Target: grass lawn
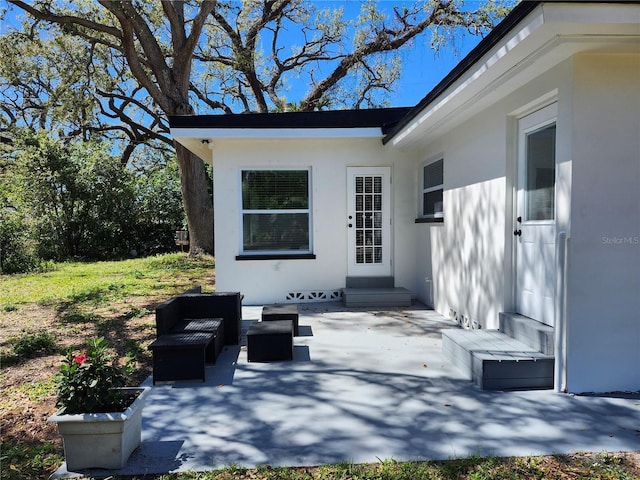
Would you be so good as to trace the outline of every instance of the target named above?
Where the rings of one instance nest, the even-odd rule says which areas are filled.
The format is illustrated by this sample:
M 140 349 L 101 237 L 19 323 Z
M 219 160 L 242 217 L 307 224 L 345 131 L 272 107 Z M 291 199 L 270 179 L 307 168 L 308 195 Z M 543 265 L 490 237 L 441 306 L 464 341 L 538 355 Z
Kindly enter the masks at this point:
M 61 350 L 68 347 L 81 348 L 88 337 L 104 336 L 119 355 L 133 356 L 137 361 L 136 381 L 143 381 L 150 373 L 151 358 L 147 346 L 155 337 L 154 309 L 160 303 L 199 283 L 207 293 L 215 290 L 215 259 L 206 256 L 191 258 L 182 253 L 140 259 L 94 263 L 72 262 L 53 265 L 49 271 L 25 275 L 0 276 L 0 416 L 2 448 L 0 452 L 0 477 L 4 480 L 26 480 L 47 478 L 63 462 L 62 445 L 55 426 L 45 422 L 56 409 L 52 380 L 62 359 Z M 396 462 L 391 459 L 381 459 L 380 463 L 365 465 L 342 464 L 301 468 L 273 468 L 266 466 L 256 469 L 233 467 L 214 472 L 144 477 L 170 480 L 203 479 L 209 480 L 328 479 L 358 480 L 363 479 L 452 479 L 511 479 L 515 480 L 552 479 L 603 479 L 640 480 L 640 455 L 599 452 L 586 452 L 574 455 L 509 458 L 504 459 L 475 457 L 439 462 Z

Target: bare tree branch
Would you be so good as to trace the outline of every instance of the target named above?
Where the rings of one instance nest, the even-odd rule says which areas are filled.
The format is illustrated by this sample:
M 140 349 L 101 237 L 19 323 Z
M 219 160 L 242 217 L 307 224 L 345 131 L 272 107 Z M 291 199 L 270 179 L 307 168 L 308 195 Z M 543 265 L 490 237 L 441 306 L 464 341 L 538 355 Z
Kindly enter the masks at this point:
M 25 2 L 17 0 L 7 0 L 12 4 L 13 4 L 32 15 L 34 18 L 56 23 L 60 25 L 78 25 L 94 31 L 102 32 L 112 36 L 118 39 L 121 39 L 121 32 L 116 28 L 111 26 L 98 23 L 81 17 L 66 15 L 57 15 L 48 10 L 40 10 Z
M 227 105 L 219 101 L 212 100 L 201 91 L 195 84 L 191 83 L 190 87 L 190 91 L 196 95 L 198 99 L 207 105 L 214 110 L 223 110 L 225 114 L 232 114 L 233 110 Z
M 144 86 L 152 97 L 164 111 L 172 111 L 172 106 L 167 96 L 162 90 L 167 88 L 169 79 L 168 71 L 169 69 L 165 61 L 164 55 L 148 26 L 142 19 L 131 3 L 127 2 L 114 2 L 110 0 L 99 0 L 100 4 L 114 15 L 118 20 L 122 28 L 121 39 L 124 51 L 130 70 L 139 83 Z M 157 84 L 152 80 L 143 66 L 136 50 L 135 36 L 139 38 L 149 63 L 153 65 Z

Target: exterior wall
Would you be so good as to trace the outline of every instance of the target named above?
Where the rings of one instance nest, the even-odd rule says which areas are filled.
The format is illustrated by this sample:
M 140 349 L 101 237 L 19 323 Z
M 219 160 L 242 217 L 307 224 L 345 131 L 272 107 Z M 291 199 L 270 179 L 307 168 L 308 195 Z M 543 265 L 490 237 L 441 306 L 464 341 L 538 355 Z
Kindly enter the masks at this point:
M 438 156 L 435 152 L 442 152 L 444 159 L 444 222 L 440 224 L 418 224 L 419 237 L 417 257 L 421 259 L 422 270 L 417 274 L 424 284 L 419 298 L 446 316 L 451 310 L 468 318 L 470 322 L 478 322 L 485 327 L 492 326 L 492 317 L 496 319 L 501 306 L 504 286 L 503 272 L 505 245 L 504 231 L 506 187 L 505 176 L 505 118 L 499 119 L 495 116 L 490 119 L 468 122 L 440 140 L 424 158 L 433 160 Z M 430 287 L 430 295 L 425 291 Z M 417 168 L 423 166 L 419 161 Z
M 416 161 L 416 193 L 419 188 L 420 177 L 418 173 L 424 161 L 444 157 L 444 200 L 445 218 L 442 224 L 417 224 L 417 274 L 418 298 L 443 315 L 449 315 L 453 312 L 467 320 L 471 327 L 497 328 L 499 311 L 513 311 L 514 274 L 512 234 L 514 227 L 513 207 L 517 152 L 517 115 L 527 113 L 522 108 L 527 105 L 534 109 L 536 100 L 558 89 L 559 119 L 559 137 L 571 122 L 567 114 L 570 97 L 571 62 L 567 60 L 469 120 L 461 124 L 422 150 Z M 569 134 L 558 139 L 559 169 L 564 172 L 563 159 L 569 159 L 570 141 Z M 558 195 L 567 201 L 566 192 Z
M 481 328 L 497 328 L 498 312 L 514 310 L 513 212 L 518 118 L 541 106 L 539 99 L 558 98 L 556 190 L 556 230 L 569 233 L 566 333 L 566 388 L 571 392 L 627 390 L 640 389 L 640 221 L 640 55 L 625 54 L 574 55 L 418 150 L 407 152 L 382 146 L 379 139 L 340 139 L 214 140 L 214 162 L 217 290 L 241 290 L 248 304 L 280 302 L 291 291 L 337 290 L 343 286 L 347 272 L 347 228 L 346 167 L 351 166 L 388 166 L 392 168 L 393 270 L 397 285 L 410 289 L 417 298 L 446 316 L 453 310 Z M 240 248 L 239 171 L 243 168 L 267 168 L 272 167 L 311 167 L 314 260 L 235 260 Z M 419 208 L 421 165 L 443 156 L 445 217 L 443 224 L 414 223 Z
M 640 217 L 640 55 L 576 55 L 550 70 L 429 145 L 415 160 L 416 173 L 424 161 L 444 155 L 445 219 L 443 224 L 417 224 L 417 297 L 446 316 L 452 310 L 485 328 L 497 328 L 497 313 L 514 309 L 513 221 L 512 217 L 515 181 L 517 117 L 526 114 L 522 107 L 555 90 L 558 98 L 556 197 L 557 232 L 565 231 L 569 236 L 567 291 L 566 389 L 571 392 L 637 390 L 640 386 Z M 419 178 L 416 174 L 416 204 Z
M 567 377 L 569 390 L 574 392 L 628 390 L 639 390 L 640 384 L 640 55 L 581 55 L 575 57 L 574 66 L 572 216 L 569 255 L 567 347 Z
M 412 254 L 415 250 L 413 211 L 407 212 L 414 202 L 412 190 L 414 172 L 404 153 L 389 151 L 378 138 L 364 139 L 269 139 L 215 140 L 213 150 L 214 166 L 216 269 L 216 287 L 218 291 L 240 291 L 245 295 L 244 304 L 258 304 L 283 302 L 289 292 L 331 291 L 344 287 L 347 274 L 347 166 L 391 166 L 393 182 L 392 188 L 393 248 L 395 262 L 393 268 L 396 284 L 415 291 L 414 259 Z M 311 168 L 312 235 L 314 260 L 235 260 L 240 251 L 240 170 L 250 168 Z

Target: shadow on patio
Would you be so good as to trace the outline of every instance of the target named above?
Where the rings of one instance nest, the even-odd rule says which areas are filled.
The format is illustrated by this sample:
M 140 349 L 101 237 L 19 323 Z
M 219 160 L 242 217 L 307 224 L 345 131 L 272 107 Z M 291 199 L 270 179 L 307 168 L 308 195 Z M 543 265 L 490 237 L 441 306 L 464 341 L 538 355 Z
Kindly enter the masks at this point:
M 344 461 L 375 462 L 384 459 L 444 459 L 475 454 L 502 456 L 597 451 L 637 450 L 640 443 L 640 398 L 579 397 L 546 391 L 510 392 L 486 392 L 478 389 L 442 357 L 440 330 L 456 325 L 422 305 L 386 310 L 347 309 L 335 303 L 300 305 L 300 336 L 295 338 L 295 354 L 292 362 L 247 363 L 245 346 L 226 347 L 215 366 L 207 367 L 206 382 L 186 382 L 154 386 L 144 411 L 142 444 L 119 474 L 148 474 L 193 470 L 210 470 L 235 464 L 248 467 L 263 464 L 278 466 L 314 465 Z M 243 330 L 260 317 L 260 307 L 243 307 Z

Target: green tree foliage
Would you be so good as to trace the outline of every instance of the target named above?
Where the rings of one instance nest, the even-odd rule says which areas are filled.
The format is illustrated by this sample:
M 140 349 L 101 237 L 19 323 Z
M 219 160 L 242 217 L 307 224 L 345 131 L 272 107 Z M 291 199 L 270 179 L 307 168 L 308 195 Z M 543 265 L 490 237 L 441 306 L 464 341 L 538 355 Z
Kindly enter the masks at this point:
M 40 265 L 40 260 L 37 254 L 37 243 L 30 235 L 30 231 L 23 217 L 14 207 L 9 204 L 6 199 L 0 204 L 0 274 L 5 273 L 9 274 L 35 271 Z
M 392 90 L 400 74 L 401 62 L 398 50 L 415 41 L 431 42 L 435 48 L 464 32 L 476 34 L 489 30 L 507 11 L 500 0 L 489 0 L 466 7 L 462 1 L 436 0 L 391 3 L 363 0 L 359 16 L 347 19 L 342 8 L 305 0 L 280 0 L 154 1 L 118 2 L 113 0 L 53 2 L 49 0 L 8 0 L 9 7 L 27 13 L 19 31 L 8 31 L 1 52 L 20 60 L 18 69 L 0 66 L 0 89 L 12 103 L 0 114 L 0 123 L 19 124 L 56 113 L 62 118 L 65 112 L 73 112 L 75 117 L 66 131 L 84 135 L 86 141 L 88 132 L 114 135 L 126 142 L 121 153 L 125 163 L 137 145 L 153 141 L 175 149 L 180 174 L 182 195 L 191 239 L 190 252 L 213 251 L 212 206 L 206 169 L 188 150 L 170 140 L 166 115 L 283 111 L 292 107 L 302 111 L 330 108 L 362 108 L 385 105 L 385 92 Z M 64 70 L 53 75 L 54 67 L 40 68 L 40 62 L 58 57 Z M 19 118 L 26 113 L 31 119 Z
M 178 167 L 176 161 L 168 161 L 167 163 L 153 168 L 146 167 L 144 171 L 136 174 L 136 209 L 137 213 L 136 230 L 136 236 L 138 240 L 133 246 L 139 254 L 153 254 L 167 252 L 174 247 L 174 234 L 176 229 L 186 228 L 186 221 L 182 204 Z
M 117 254 L 127 240 L 126 234 L 131 228 L 131 213 L 135 202 L 135 192 L 127 171 L 100 143 L 79 141 L 66 143 L 48 137 L 41 133 L 16 139 L 16 158 L 14 167 L 20 202 L 30 214 L 33 229 L 39 245 L 39 253 L 42 257 L 59 260 L 72 257 L 108 258 Z
M 33 269 L 37 258 L 59 260 L 72 258 L 107 259 L 129 255 L 133 251 L 140 253 L 157 253 L 174 250 L 173 231 L 183 225 L 184 218 L 181 206 L 178 173 L 175 165 L 158 167 L 140 174 L 124 165 L 109 151 L 106 142 L 60 141 L 42 134 L 23 133 L 14 137 L 12 153 L 4 156 L 6 166 L 1 186 L 7 203 L 12 200 L 11 215 L 2 221 L 3 252 L 7 252 L 3 261 L 3 273 Z M 20 241 L 28 244 L 30 248 L 12 250 Z

